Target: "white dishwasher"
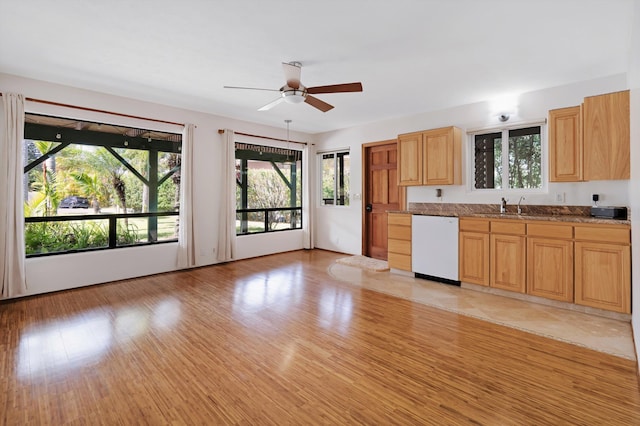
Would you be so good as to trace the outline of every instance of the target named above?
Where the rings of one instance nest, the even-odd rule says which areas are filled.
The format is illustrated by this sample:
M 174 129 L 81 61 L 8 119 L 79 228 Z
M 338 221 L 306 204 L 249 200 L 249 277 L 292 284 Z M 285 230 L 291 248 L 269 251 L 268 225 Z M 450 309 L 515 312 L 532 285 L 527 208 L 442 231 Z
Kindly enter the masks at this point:
M 458 264 L 458 217 L 412 215 L 412 272 L 423 275 L 427 278 L 459 285 Z

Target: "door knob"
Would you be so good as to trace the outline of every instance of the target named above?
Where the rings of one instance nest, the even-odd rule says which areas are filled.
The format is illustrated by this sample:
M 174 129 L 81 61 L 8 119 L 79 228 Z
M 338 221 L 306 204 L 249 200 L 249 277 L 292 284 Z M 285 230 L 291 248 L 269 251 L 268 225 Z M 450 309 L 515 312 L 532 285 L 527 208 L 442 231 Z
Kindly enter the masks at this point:
M 371 212 L 372 210 L 372 204 L 366 204 L 365 209 L 367 212 Z

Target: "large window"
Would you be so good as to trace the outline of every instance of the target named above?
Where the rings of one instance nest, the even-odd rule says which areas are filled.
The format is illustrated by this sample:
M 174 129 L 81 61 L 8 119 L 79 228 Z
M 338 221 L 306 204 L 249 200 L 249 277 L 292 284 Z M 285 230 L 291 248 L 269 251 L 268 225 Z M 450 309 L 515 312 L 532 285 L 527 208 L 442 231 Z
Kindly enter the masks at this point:
M 531 127 L 504 130 L 497 132 L 477 134 L 473 135 L 474 168 L 473 172 L 475 189 L 532 189 L 541 188 L 543 183 L 541 129 L 540 125 Z
M 176 241 L 178 227 L 181 135 L 177 134 L 30 114 L 25 115 L 24 165 L 24 189 L 25 243 L 27 256 L 54 254 Z
M 236 169 L 236 231 L 237 235 L 289 230 L 302 228 L 302 151 L 275 147 L 242 143 L 236 143 L 235 147 Z
M 349 151 L 337 151 L 333 152 L 323 153 L 319 154 L 320 159 L 321 187 L 321 204 L 326 205 L 336 205 L 349 206 L 350 178 L 350 160 Z

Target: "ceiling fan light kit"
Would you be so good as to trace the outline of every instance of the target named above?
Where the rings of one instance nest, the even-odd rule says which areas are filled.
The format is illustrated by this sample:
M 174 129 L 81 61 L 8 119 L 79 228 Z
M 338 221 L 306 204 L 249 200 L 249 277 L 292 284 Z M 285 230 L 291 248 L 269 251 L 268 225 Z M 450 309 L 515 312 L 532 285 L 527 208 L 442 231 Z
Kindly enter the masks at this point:
M 292 104 L 298 104 L 304 102 L 306 94 L 305 92 L 300 90 L 293 89 L 291 90 L 287 90 L 282 92 L 282 97 L 284 98 L 285 102 Z
M 298 104 L 304 102 L 325 113 L 335 107 L 309 94 L 343 93 L 348 92 L 362 92 L 362 84 L 359 82 L 331 85 L 311 87 L 308 88 L 301 84 L 300 79 L 302 63 L 294 61 L 294 62 L 282 63 L 286 84 L 277 90 L 271 89 L 256 88 L 232 86 L 224 86 L 224 88 L 257 90 L 278 91 L 280 92 L 281 97 L 260 108 L 259 111 L 264 111 L 272 108 L 283 101 L 292 104 Z

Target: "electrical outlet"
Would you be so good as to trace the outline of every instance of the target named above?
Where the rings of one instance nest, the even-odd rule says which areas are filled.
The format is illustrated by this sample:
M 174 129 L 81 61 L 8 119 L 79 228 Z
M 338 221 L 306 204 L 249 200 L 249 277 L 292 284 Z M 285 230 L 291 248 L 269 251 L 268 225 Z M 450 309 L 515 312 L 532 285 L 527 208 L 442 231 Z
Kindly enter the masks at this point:
M 555 194 L 555 201 L 557 202 L 564 203 L 565 199 L 565 193 L 563 192 L 559 192 Z

